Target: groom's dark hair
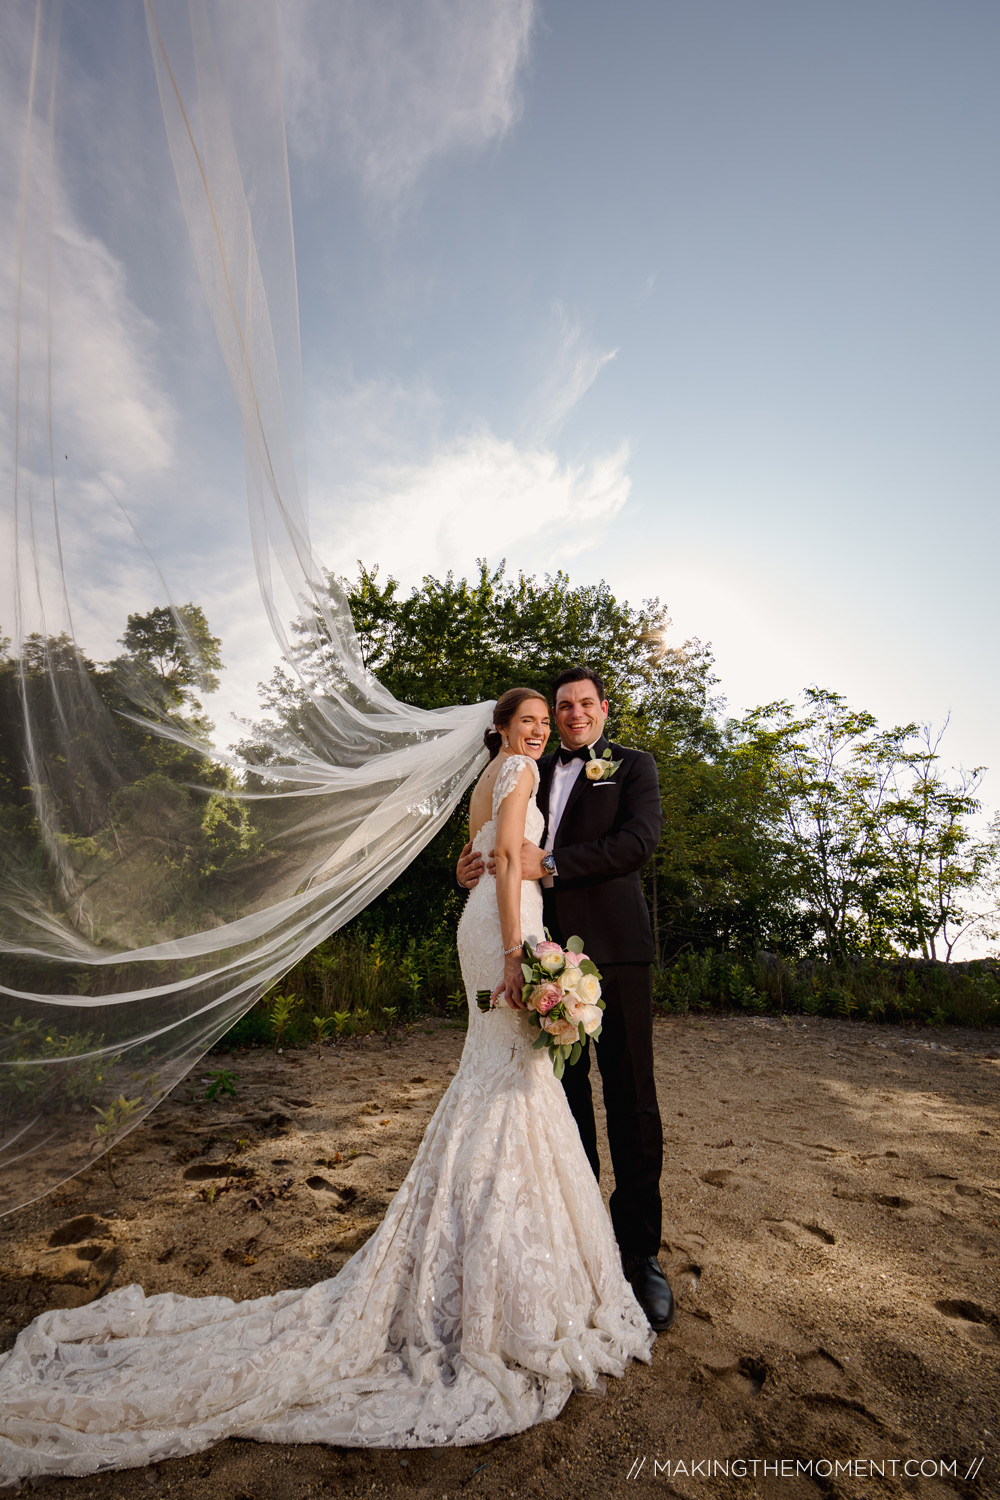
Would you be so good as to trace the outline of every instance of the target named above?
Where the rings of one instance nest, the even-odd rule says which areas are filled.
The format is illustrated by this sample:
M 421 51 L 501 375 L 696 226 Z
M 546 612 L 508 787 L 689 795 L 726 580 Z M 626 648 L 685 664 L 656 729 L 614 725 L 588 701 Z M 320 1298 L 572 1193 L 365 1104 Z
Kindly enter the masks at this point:
M 574 682 L 589 681 L 593 684 L 600 702 L 606 701 L 607 693 L 603 679 L 597 671 L 585 666 L 579 666 L 568 669 L 560 674 L 554 681 L 552 687 L 553 704 L 556 699 L 561 686 Z

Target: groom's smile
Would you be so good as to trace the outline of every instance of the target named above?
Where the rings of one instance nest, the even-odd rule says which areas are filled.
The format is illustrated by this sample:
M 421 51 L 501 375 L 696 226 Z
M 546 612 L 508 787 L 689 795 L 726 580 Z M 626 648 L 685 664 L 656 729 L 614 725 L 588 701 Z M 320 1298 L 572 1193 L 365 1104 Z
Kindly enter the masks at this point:
M 579 749 L 593 744 L 602 734 L 608 712 L 608 701 L 599 699 L 594 683 L 588 679 L 566 683 L 558 688 L 555 709 L 556 724 L 562 745 L 569 750 Z

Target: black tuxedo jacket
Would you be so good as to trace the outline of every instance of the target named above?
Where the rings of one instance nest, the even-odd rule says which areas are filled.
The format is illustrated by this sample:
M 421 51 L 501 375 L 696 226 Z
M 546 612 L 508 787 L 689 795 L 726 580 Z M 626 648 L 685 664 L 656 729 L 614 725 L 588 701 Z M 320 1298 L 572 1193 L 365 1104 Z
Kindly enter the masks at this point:
M 593 747 L 599 758 L 608 747 L 621 766 L 608 781 L 592 781 L 580 770 L 556 830 L 553 852 L 558 873 L 551 889 L 543 888 L 546 924 L 557 941 L 564 941 L 575 934 L 582 938 L 587 953 L 599 967 L 603 963 L 653 962 L 655 956 L 649 913 L 641 888 L 640 873 L 657 846 L 663 822 L 655 761 L 648 753 L 611 744 L 602 736 Z M 537 803 L 547 820 L 549 795 L 558 753 L 544 756 L 539 763 L 540 782 Z

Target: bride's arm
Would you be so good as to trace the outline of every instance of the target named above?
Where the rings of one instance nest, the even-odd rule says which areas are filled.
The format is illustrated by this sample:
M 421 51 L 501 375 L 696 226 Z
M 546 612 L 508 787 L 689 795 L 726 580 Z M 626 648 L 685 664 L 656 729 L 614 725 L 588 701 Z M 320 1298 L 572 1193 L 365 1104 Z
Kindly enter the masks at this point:
M 521 929 L 521 848 L 524 838 L 527 809 L 533 785 L 533 777 L 529 768 L 525 767 L 515 787 L 502 801 L 498 811 L 495 858 L 496 864 L 496 891 L 504 951 L 504 972 L 502 986 L 508 1004 L 522 1009 L 521 992 L 523 985 L 521 944 L 523 937 Z

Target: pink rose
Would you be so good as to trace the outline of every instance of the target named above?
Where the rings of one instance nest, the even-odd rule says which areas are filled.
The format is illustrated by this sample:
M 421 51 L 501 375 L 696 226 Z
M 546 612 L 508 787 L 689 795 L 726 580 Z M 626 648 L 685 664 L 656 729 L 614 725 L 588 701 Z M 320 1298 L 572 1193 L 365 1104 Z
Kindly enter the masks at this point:
M 563 997 L 560 987 L 553 982 L 537 986 L 529 1002 L 529 1006 L 541 1015 L 547 1015 Z

